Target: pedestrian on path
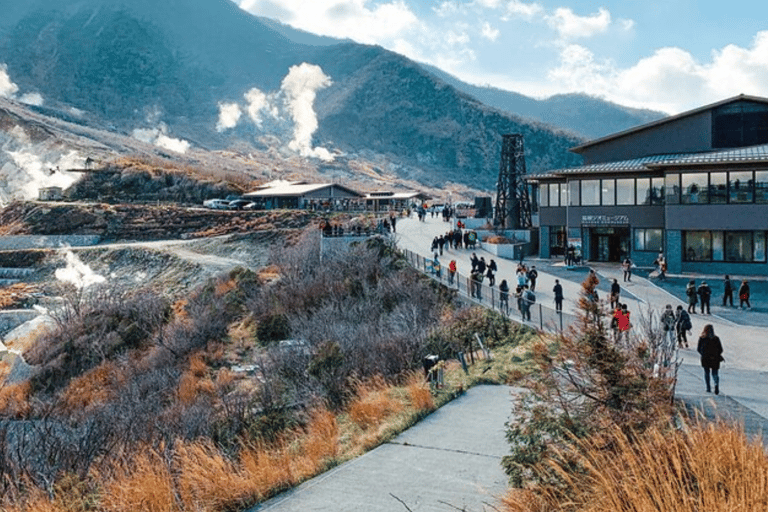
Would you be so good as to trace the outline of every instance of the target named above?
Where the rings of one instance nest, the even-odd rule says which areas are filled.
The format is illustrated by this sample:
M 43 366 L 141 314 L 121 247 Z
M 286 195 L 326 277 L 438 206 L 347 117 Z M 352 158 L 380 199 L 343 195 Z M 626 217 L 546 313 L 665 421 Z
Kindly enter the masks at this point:
M 452 285 L 454 284 L 454 281 L 457 270 L 457 264 L 456 260 L 451 260 L 449 264 L 449 284 Z
M 531 315 L 530 310 L 532 306 L 536 301 L 536 297 L 533 291 L 528 288 L 528 285 L 523 287 L 522 301 L 521 303 L 522 309 L 521 311 L 523 320 L 531 321 Z
M 688 298 L 688 313 L 696 314 L 697 294 L 697 289 L 695 284 L 695 280 L 690 280 L 686 287 L 686 294 Z
M 683 309 L 682 305 L 678 305 L 676 312 L 676 323 L 675 325 L 677 333 L 678 345 L 681 349 L 684 345 L 687 349 L 689 346 L 686 333 L 692 329 L 692 325 L 690 315 Z
M 614 313 L 614 318 L 616 321 L 616 337 L 615 341 L 617 343 L 623 340 L 627 342 L 629 331 L 632 326 L 630 319 L 630 313 L 628 310 L 627 304 L 621 304 Z
M 560 284 L 559 279 L 555 279 L 555 286 L 553 287 L 554 299 L 557 313 L 562 313 L 563 291 L 562 285 Z
M 726 306 L 728 301 L 733 308 L 733 286 L 731 281 L 729 275 L 725 275 L 724 282 L 724 291 L 722 303 L 723 306 Z
M 745 303 L 747 308 L 751 310 L 751 305 L 749 301 L 750 297 L 750 288 L 747 280 L 743 280 L 739 289 L 738 293 L 740 301 L 740 305 L 739 307 L 743 309 Z
M 477 257 L 476 253 L 473 252 L 470 258 L 471 266 L 471 272 L 476 272 L 479 261 L 478 257 Z
M 633 263 L 629 257 L 626 257 L 622 264 L 624 282 L 631 282 L 632 267 Z
M 670 347 L 674 347 L 676 335 L 675 328 L 676 321 L 675 314 L 670 304 L 667 304 L 664 311 L 661 316 L 660 321 L 665 335 L 665 339 Z
M 611 285 L 610 296 L 610 307 L 613 311 L 619 304 L 621 288 L 616 278 L 614 278 Z
M 535 265 L 532 265 L 530 270 L 528 271 L 527 275 L 530 285 L 530 291 L 535 292 L 536 285 L 536 281 L 538 277 L 538 272 L 536 269 Z
M 706 386 L 706 392 L 711 392 L 710 379 L 710 372 L 714 381 L 715 387 L 714 391 L 716 395 L 719 394 L 719 373 L 720 363 L 725 360 L 722 356 L 723 350 L 720 339 L 715 334 L 712 324 L 706 324 L 698 341 L 697 350 L 701 357 L 701 364 L 704 369 L 704 378 Z
M 697 293 L 699 296 L 701 305 L 700 310 L 702 314 L 710 314 L 710 306 L 711 288 L 707 285 L 706 281 L 702 281 L 701 285 L 698 288 Z
M 509 295 L 510 287 L 505 279 L 500 282 L 499 288 L 500 295 L 499 293 L 500 308 L 505 314 L 509 315 Z

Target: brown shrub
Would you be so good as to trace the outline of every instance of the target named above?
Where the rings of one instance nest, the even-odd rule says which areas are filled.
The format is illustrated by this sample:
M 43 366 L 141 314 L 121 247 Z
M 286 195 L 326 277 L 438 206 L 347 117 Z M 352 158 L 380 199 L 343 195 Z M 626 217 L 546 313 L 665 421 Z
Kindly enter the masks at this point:
M 31 390 L 31 385 L 29 381 L 8 385 L 0 387 L 0 412 L 4 416 L 17 419 L 25 418 L 31 412 L 31 406 L 29 402 L 29 397 Z
M 103 405 L 114 398 L 125 379 L 121 369 L 113 361 L 107 361 L 77 377 L 73 378 L 61 396 L 61 403 L 65 412 L 71 413 L 76 411 L 81 412 L 89 409 L 94 406 Z
M 403 404 L 391 395 L 391 389 L 381 377 L 376 377 L 364 382 L 358 382 L 355 387 L 356 391 L 355 396 L 350 403 L 348 407 L 349 418 L 363 429 L 379 424 L 386 417 L 403 409 Z

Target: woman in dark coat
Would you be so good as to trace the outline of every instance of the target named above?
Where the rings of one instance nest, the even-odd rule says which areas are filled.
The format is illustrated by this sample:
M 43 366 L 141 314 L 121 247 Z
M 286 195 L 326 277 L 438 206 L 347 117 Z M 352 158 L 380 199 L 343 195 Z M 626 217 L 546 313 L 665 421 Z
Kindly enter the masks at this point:
M 714 330 L 712 324 L 706 324 L 698 341 L 697 350 L 701 356 L 701 364 L 704 369 L 704 378 L 706 385 L 706 391 L 711 393 L 710 380 L 710 372 L 715 385 L 715 394 L 719 394 L 719 372 L 720 364 L 724 359 L 722 356 L 723 349 L 720 339 L 714 334 Z
M 749 301 L 750 297 L 750 288 L 747 280 L 743 280 L 738 291 L 739 298 L 740 302 L 740 306 L 739 307 L 743 309 L 745 303 L 747 308 L 751 310 L 751 305 Z

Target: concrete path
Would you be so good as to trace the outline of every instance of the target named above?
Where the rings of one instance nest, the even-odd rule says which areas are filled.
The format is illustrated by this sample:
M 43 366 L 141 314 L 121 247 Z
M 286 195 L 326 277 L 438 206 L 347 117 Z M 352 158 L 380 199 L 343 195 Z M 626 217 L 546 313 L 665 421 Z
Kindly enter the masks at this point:
M 462 510 L 477 512 L 492 510 L 497 498 L 506 492 L 508 479 L 500 464 L 502 457 L 510 452 L 505 437 L 505 424 L 509 419 L 514 395 L 519 389 L 502 386 L 477 386 L 435 412 L 390 442 L 255 507 L 251 511 L 287 512 L 291 511 L 378 512 L 407 511 L 420 512 Z
M 679 351 L 682 362 L 678 375 L 676 395 L 692 407 L 699 409 L 709 418 L 720 417 L 743 421 L 748 432 L 755 434 L 764 433 L 768 439 L 768 346 L 768 312 L 756 311 L 725 310 L 713 300 L 712 315 L 692 315 L 693 330 L 689 340 L 690 348 Z M 582 269 L 568 270 L 560 260 L 543 260 L 526 258 L 527 265 L 536 265 L 539 275 L 536 292 L 537 302 L 551 306 L 555 300 L 552 291 L 555 279 L 559 279 L 564 289 L 564 312 L 575 313 L 582 282 L 589 267 L 595 269 L 601 281 L 599 289 L 603 298 L 607 297 L 611 281 L 616 278 L 622 288 L 621 302 L 626 302 L 635 319 L 652 309 L 657 316 L 666 304 L 687 306 L 684 302 L 647 279 L 635 274 L 628 283 L 623 282 L 623 274 L 618 264 L 602 263 L 590 263 Z M 720 396 L 706 393 L 696 343 L 704 325 L 711 323 L 723 344 L 725 361 L 721 368 Z M 452 229 L 452 225 L 439 218 L 428 217 L 424 223 L 412 218 L 397 222 L 397 242 L 400 247 L 409 249 L 428 258 L 432 239 Z M 497 283 L 504 279 L 514 281 L 517 262 L 498 258 L 481 249 L 471 250 L 445 250 L 440 260 L 444 268 L 451 259 L 456 259 L 460 273 L 468 275 L 471 268 L 469 259 L 473 251 L 488 261 L 494 257 L 499 268 L 496 279 Z M 698 283 L 702 278 L 711 283 L 719 283 L 722 276 L 695 275 Z M 728 313 L 721 317 L 717 312 Z

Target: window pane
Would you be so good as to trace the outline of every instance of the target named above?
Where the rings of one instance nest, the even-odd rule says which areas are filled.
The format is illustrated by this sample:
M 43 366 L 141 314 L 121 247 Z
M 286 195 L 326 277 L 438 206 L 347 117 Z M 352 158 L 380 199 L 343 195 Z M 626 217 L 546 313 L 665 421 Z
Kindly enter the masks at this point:
M 751 203 L 753 200 L 753 191 L 752 172 L 729 172 L 730 203 Z
M 709 199 L 711 204 L 722 204 L 727 203 L 727 173 L 724 172 L 710 173 Z
M 634 250 L 637 251 L 645 251 L 645 230 L 641 229 L 635 229 Z
M 759 262 L 766 262 L 766 245 L 765 232 L 755 232 L 754 237 L 754 261 Z
M 724 232 L 720 231 L 713 231 L 712 234 L 712 243 L 713 261 L 724 261 Z
M 602 204 L 605 205 L 611 206 L 615 204 L 615 181 L 612 179 L 603 179 L 602 182 Z
M 754 251 L 753 244 L 753 239 L 752 232 L 725 232 L 725 256 L 726 261 L 741 262 L 752 261 Z
M 651 179 L 651 198 L 652 204 L 657 205 L 664 205 L 664 181 L 665 181 L 663 177 L 656 177 Z
M 549 197 L 551 184 L 541 184 L 539 189 L 540 191 L 540 206 L 544 207 L 548 207 L 550 204 L 550 199 Z
M 635 179 L 616 179 L 616 193 L 617 199 L 616 203 L 619 205 L 630 205 L 634 204 L 635 194 L 634 185 Z
M 559 183 L 561 197 L 560 195 L 560 206 L 566 206 L 569 204 L 568 201 L 568 188 L 566 184 L 567 183 L 561 183 L 560 185 Z
M 711 232 L 707 231 L 687 231 L 685 234 L 685 261 L 711 261 L 712 257 L 711 250 Z
M 669 174 L 665 176 L 666 204 L 679 204 L 680 198 L 680 174 Z
M 580 203 L 580 199 L 579 186 L 580 182 L 578 180 L 568 181 L 569 189 L 569 195 L 570 193 L 569 201 L 571 206 L 578 206 Z
M 581 180 L 581 205 L 600 205 L 600 180 Z
M 768 171 L 755 171 L 755 202 L 764 204 L 768 203 Z
M 681 203 L 684 204 L 707 204 L 707 190 L 708 186 L 706 173 L 696 173 L 694 174 L 685 174 L 681 175 L 682 192 Z
M 663 235 L 661 229 L 646 229 L 646 251 L 653 251 L 662 252 L 663 244 Z
M 651 205 L 650 186 L 650 178 L 638 178 L 636 185 L 636 204 L 641 205 Z

